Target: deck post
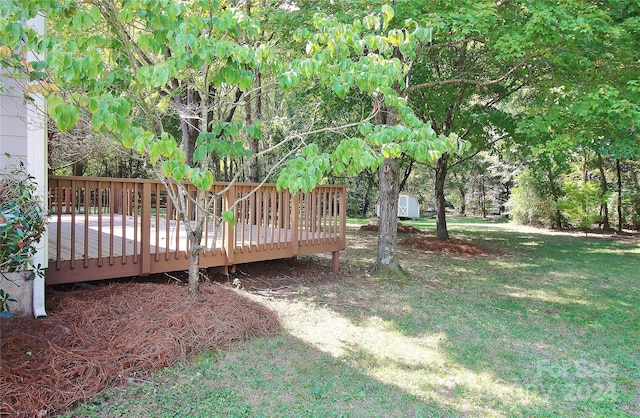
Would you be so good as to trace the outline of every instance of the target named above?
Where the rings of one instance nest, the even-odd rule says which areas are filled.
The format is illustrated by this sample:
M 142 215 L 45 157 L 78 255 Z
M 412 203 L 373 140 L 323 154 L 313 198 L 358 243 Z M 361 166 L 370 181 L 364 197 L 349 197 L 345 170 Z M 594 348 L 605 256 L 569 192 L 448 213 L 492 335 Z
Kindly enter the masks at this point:
M 141 211 L 140 215 L 141 223 L 141 239 L 140 244 L 141 268 L 140 275 L 149 275 L 151 268 L 151 238 L 150 234 L 151 224 L 151 190 L 152 186 L 150 182 L 144 182 L 142 192 Z
M 291 212 L 291 222 L 290 226 L 291 232 L 291 246 L 290 257 L 297 257 L 298 253 L 299 244 L 300 236 L 300 228 L 298 216 L 299 216 L 299 194 L 292 194 L 288 192 L 290 202 Z
M 223 240 L 222 245 L 224 249 L 226 258 L 226 267 L 233 266 L 236 241 L 236 227 L 231 225 L 229 222 L 222 222 L 223 232 Z M 237 193 L 235 184 L 231 184 L 225 193 L 223 199 L 223 211 L 229 211 L 237 198 Z
M 338 273 L 339 271 L 339 258 L 340 252 L 338 251 L 333 251 L 332 253 L 332 257 L 331 266 L 333 273 Z

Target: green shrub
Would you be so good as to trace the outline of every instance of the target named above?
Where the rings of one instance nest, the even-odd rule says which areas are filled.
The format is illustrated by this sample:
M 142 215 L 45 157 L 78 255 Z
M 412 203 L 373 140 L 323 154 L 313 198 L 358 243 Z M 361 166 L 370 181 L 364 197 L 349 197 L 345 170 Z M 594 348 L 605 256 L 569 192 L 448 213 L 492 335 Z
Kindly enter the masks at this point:
M 41 238 L 44 232 L 46 220 L 46 212 L 41 201 L 36 192 L 37 188 L 33 177 L 27 174 L 23 163 L 19 162 L 17 166 L 9 165 L 0 172 L 0 279 L 7 279 L 4 273 L 32 269 L 29 279 L 33 279 L 37 273 L 42 276 L 43 272 L 40 266 L 34 266 L 33 257 L 37 251 L 35 246 Z M 5 316 L 9 312 L 8 301 L 13 301 L 8 294 L 0 289 L 0 311 Z
M 567 216 L 571 224 L 585 230 L 589 228 L 595 223 L 600 221 L 601 217 L 599 212 L 601 203 L 606 200 L 606 196 L 602 198 L 599 183 L 591 181 L 576 181 L 568 178 L 563 185 L 563 190 L 566 196 L 559 200 L 557 207 Z
M 515 222 L 526 225 L 549 227 L 559 226 L 562 221 L 556 207 L 560 186 L 555 179 L 550 179 L 540 170 L 523 169 L 515 178 L 516 186 L 512 189 L 510 199 L 507 204 L 509 211 Z

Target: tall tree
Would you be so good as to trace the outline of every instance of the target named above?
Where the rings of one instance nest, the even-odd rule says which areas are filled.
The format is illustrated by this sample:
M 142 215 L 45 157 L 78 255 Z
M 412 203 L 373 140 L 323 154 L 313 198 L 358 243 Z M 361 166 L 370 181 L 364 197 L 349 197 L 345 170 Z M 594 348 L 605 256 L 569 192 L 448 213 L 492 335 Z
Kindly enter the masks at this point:
M 408 74 L 417 57 L 417 51 L 431 40 L 431 30 L 411 20 L 405 20 L 403 27 L 393 27 L 394 10 L 387 6 L 381 6 L 381 15 L 371 14 L 347 23 L 341 23 L 339 18 L 319 13 L 314 15 L 311 27 L 304 27 L 297 31 L 297 37 L 305 44 L 309 57 L 300 61 L 301 72 L 294 72 L 289 77 L 294 79 L 303 74 L 317 75 L 323 84 L 328 84 L 338 97 L 344 97 L 352 90 L 359 90 L 371 98 L 371 111 L 369 120 L 359 125 L 359 135 L 340 142 L 330 157 L 334 171 L 355 174 L 367 168 L 377 168 L 380 188 L 380 217 L 378 241 L 378 251 L 375 267 L 382 270 L 401 271 L 397 251 L 397 208 L 401 177 L 400 160 L 405 156 L 426 163 L 436 160 L 444 153 L 455 153 L 464 147 L 455 134 L 438 135 L 429 124 L 421 121 L 407 104 L 406 94 L 409 80 Z M 290 174 L 280 178 L 288 179 Z M 294 176 L 300 177 L 294 170 Z
M 606 12 L 610 9 L 608 5 L 595 4 L 586 9 L 582 1 L 534 1 L 525 3 L 508 1 L 476 0 L 454 3 L 446 1 L 424 2 L 394 1 L 394 9 L 399 25 L 396 29 L 405 34 L 401 25 L 404 19 L 411 19 L 434 30 L 432 38 L 411 51 L 411 59 L 404 61 L 407 66 L 406 78 L 398 86 L 398 95 L 404 97 L 423 123 L 428 123 L 437 134 L 447 136 L 456 132 L 471 145 L 466 153 L 473 154 L 490 146 L 499 138 L 513 134 L 515 109 L 506 107 L 506 102 L 519 92 L 535 89 L 543 82 L 551 82 L 558 71 L 569 71 L 568 64 L 578 71 L 585 55 L 593 51 L 596 40 L 607 30 L 610 20 Z M 458 155 L 445 152 L 432 165 L 435 176 L 435 203 L 437 215 L 437 236 L 441 239 L 448 239 L 445 212 L 445 181 L 452 166 L 458 163 Z M 325 8 L 337 19 L 350 20 L 369 9 L 378 6 L 381 2 L 300 1 L 298 14 L 307 17 L 312 9 Z M 304 25 L 305 19 L 294 19 L 297 25 Z

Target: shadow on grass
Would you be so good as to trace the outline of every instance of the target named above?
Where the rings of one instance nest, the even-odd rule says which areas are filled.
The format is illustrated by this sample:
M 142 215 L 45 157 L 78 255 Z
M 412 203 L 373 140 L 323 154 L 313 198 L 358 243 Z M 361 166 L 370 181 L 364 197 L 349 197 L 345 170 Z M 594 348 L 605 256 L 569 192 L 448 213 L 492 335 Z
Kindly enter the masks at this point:
M 454 416 L 518 415 L 539 416 L 628 416 L 640 413 L 636 398 L 640 384 L 640 306 L 637 270 L 638 255 L 613 242 L 594 241 L 573 237 L 495 230 L 468 225 L 453 231 L 474 239 L 483 239 L 504 249 L 506 255 L 477 258 L 429 255 L 403 251 L 402 262 L 412 279 L 408 285 L 356 276 L 302 291 L 295 298 L 269 299 L 268 303 L 279 312 L 287 333 L 242 343 L 230 351 L 209 353 L 188 364 L 162 371 L 151 379 L 133 379 L 129 387 L 111 393 L 78 410 L 81 416 Z
M 336 306 L 337 311 L 361 326 L 376 317 L 402 338 L 420 339 L 436 333 L 441 334 L 440 352 L 453 366 L 471 373 L 471 381 L 488 375 L 488 384 L 478 386 L 460 381 L 455 392 L 467 393 L 459 399 L 490 397 L 489 393 L 504 393 L 505 389 L 490 382 L 500 382 L 523 391 L 524 395 L 513 391 L 510 400 L 500 400 L 504 407 L 497 410 L 537 415 L 615 415 L 640 414 L 637 396 L 640 378 L 640 255 L 633 244 L 610 239 L 526 233 L 466 226 L 454 231 L 474 240 L 481 240 L 503 248 L 507 256 L 472 258 L 428 255 L 406 252 L 402 263 L 412 276 L 413 285 L 402 286 L 391 283 L 372 283 L 367 286 L 366 309 Z M 339 296 L 364 299 L 361 291 Z M 319 301 L 332 306 L 330 294 Z M 525 399 L 548 400 L 529 403 Z
M 189 363 L 161 371 L 148 378 L 133 381 L 126 387 L 113 390 L 90 403 L 79 407 L 68 416 L 99 417 L 130 416 L 248 417 L 297 416 L 322 417 L 350 416 L 354 417 L 373 416 L 395 417 L 418 416 L 460 416 L 463 412 L 437 399 L 422 400 L 391 384 L 386 384 L 348 364 L 348 359 L 338 359 L 293 336 L 284 333 L 276 337 L 260 338 L 240 344 L 233 350 L 212 352 L 199 356 Z

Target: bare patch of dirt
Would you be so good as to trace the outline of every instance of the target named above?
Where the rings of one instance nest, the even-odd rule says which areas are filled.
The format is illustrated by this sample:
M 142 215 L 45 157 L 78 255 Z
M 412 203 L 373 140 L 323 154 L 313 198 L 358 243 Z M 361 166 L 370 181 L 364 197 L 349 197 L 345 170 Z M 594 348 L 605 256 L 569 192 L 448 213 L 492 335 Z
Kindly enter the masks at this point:
M 397 233 L 409 233 L 411 234 L 416 233 L 423 233 L 420 229 L 413 227 L 414 226 L 405 225 L 399 222 L 397 228 Z M 379 229 L 379 222 L 372 221 L 364 225 L 361 226 L 360 229 L 366 231 L 372 231 L 377 232 Z
M 52 290 L 47 291 L 47 318 L 36 320 L 29 318 L 3 319 L 0 323 L 0 408 L 2 416 L 23 417 L 49 416 L 63 411 L 75 402 L 88 400 L 112 386 L 190 357 L 208 349 L 223 349 L 238 341 L 259 335 L 269 335 L 279 331 L 279 321 L 275 312 L 235 291 L 215 283 L 202 283 L 202 295 L 192 298 L 187 296 L 185 287 L 175 283 L 128 283 L 98 282 L 94 290 L 82 289 L 64 292 Z M 167 275 L 156 275 L 156 279 L 166 281 Z
M 446 241 L 439 240 L 434 237 L 424 236 L 425 235 L 407 238 L 399 242 L 399 244 L 416 250 L 430 252 L 448 254 L 477 256 L 480 255 L 488 255 L 490 251 L 464 239 L 452 238 Z
M 345 268 L 339 273 L 333 273 L 329 265 L 329 261 L 313 256 L 296 259 L 288 259 L 274 260 L 238 265 L 235 271 L 226 275 L 218 273 L 209 274 L 210 279 L 230 287 L 245 290 L 250 293 L 262 296 L 291 299 L 300 296 L 302 290 L 309 288 L 338 281 L 345 276 Z

